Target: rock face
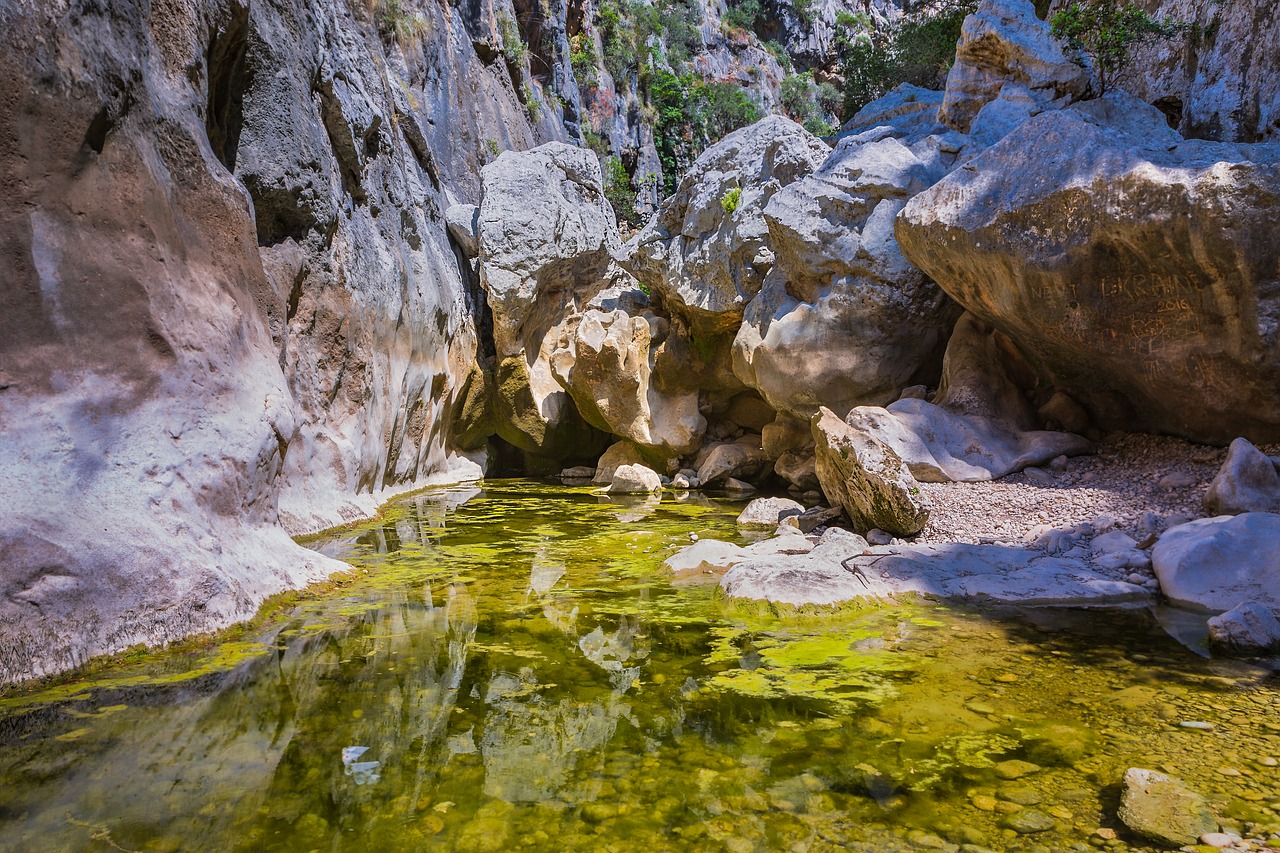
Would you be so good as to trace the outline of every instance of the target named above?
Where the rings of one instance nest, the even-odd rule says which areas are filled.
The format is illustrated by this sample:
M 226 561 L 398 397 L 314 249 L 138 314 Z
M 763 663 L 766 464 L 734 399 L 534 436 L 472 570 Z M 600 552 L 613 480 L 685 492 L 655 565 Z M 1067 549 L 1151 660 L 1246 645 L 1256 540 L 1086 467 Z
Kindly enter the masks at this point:
M 527 453 L 556 460 L 592 457 L 602 443 L 587 425 L 554 374 L 550 361 L 562 338 L 572 334 L 583 309 L 599 293 L 612 285 L 619 275 L 612 262 L 620 244 L 614 215 L 603 193 L 599 162 L 591 151 L 557 142 L 526 152 L 506 152 L 482 170 L 483 186 L 478 216 L 479 273 L 493 316 L 494 340 L 497 352 L 497 431 L 502 438 Z
M 1245 654 L 1264 654 L 1280 650 L 1280 620 L 1267 608 L 1255 603 L 1247 602 L 1239 605 L 1226 612 L 1210 619 L 1208 625 L 1210 643 L 1220 649 L 1230 652 Z
M 1280 125 L 1280 6 L 1275 0 L 1256 0 L 1248 3 L 1206 4 L 1190 0 L 1160 0 L 1150 11 L 1166 19 L 1198 25 L 1199 38 L 1188 38 L 1137 46 L 1130 71 L 1121 82 L 1125 88 L 1144 101 L 1158 105 L 1172 123 L 1185 137 L 1244 142 L 1275 141 Z
M 1280 473 L 1276 461 L 1265 455 L 1245 439 L 1239 438 L 1231 443 L 1224 465 L 1211 483 L 1204 499 L 1204 509 L 1212 515 L 1235 515 L 1248 512 L 1280 512 Z
M 1064 106 L 1087 93 L 1090 81 L 1086 72 L 1067 58 L 1058 42 L 1051 36 L 1047 23 L 1037 18 L 1032 3 L 1020 0 L 983 0 L 974 13 L 965 19 L 956 52 L 956 59 L 948 74 L 946 93 L 939 115 L 941 122 L 962 132 L 971 132 L 975 120 L 984 107 L 999 98 L 1006 86 L 1043 110 Z
M 1247 513 L 1236 516 L 1197 520 L 1166 531 L 1152 551 L 1152 563 L 1163 593 L 1172 603 L 1207 610 L 1226 611 L 1243 602 L 1253 602 L 1280 611 L 1280 515 L 1268 513 Z
M 9 183 L 0 206 L 1 417 L 6 438 L 0 480 L 0 682 L 50 672 L 135 643 L 164 642 L 247 618 L 266 595 L 324 577 L 342 566 L 296 546 L 288 537 L 367 515 L 391 495 L 441 476 L 461 476 L 450 450 L 450 419 L 475 356 L 478 298 L 444 228 L 445 182 L 466 196 L 480 150 L 455 143 L 456 135 L 534 141 L 505 71 L 485 69 L 465 44 L 447 52 L 407 50 L 381 36 L 368 8 L 327 1 L 195 2 L 160 9 L 140 4 L 27 4 L 6 8 L 0 73 L 0 168 Z M 445 123 L 433 121 L 454 91 L 468 91 L 485 104 Z M 436 7 L 431 39 L 463 26 L 458 9 Z M 428 76 L 422 66 L 427 54 L 442 57 Z
M 1091 443 L 1079 435 L 1035 429 L 1038 417 L 1013 376 L 1032 373 L 1009 340 L 968 314 L 959 321 L 948 345 L 941 385 L 934 403 L 914 398 L 901 399 L 885 408 L 861 407 L 851 410 L 845 422 L 887 444 L 906 463 L 915 479 L 924 482 L 974 482 L 998 478 L 1030 466 L 1044 465 L 1061 455 L 1074 456 L 1093 451 Z
M 1226 442 L 1241 434 L 1259 441 L 1280 438 L 1280 301 L 1273 247 L 1280 238 L 1280 221 L 1273 214 L 1280 201 L 1280 145 L 1245 146 L 1180 139 L 1157 111 L 1119 92 L 1036 116 L 910 202 L 897 219 L 896 234 L 906 256 L 977 317 L 1010 335 L 1042 369 L 1048 382 L 1076 398 L 1100 426 L 1165 432 L 1207 442 Z
M 895 399 L 903 387 L 936 374 L 938 359 L 958 311 L 945 294 L 904 258 L 893 235 L 893 221 L 908 199 L 943 177 L 945 166 L 922 151 L 923 159 L 886 126 L 843 139 L 820 168 L 777 192 L 764 209 L 770 244 L 777 256 L 758 297 L 751 302 L 734 343 L 734 372 L 745 384 L 758 390 L 775 409 L 809 419 L 821 405 L 843 412 L 856 405 L 883 404 Z
M 1203 834 L 1214 832 L 1218 829 L 1217 822 L 1203 797 L 1190 790 L 1182 781 L 1151 770 L 1130 767 L 1124 775 L 1119 818 L 1134 832 L 1161 843 L 1174 847 L 1195 844 Z
M 867 433 L 852 428 L 824 407 L 814 417 L 812 426 L 816 449 L 816 472 L 827 500 L 844 507 L 856 530 L 864 531 L 877 528 L 899 535 L 911 535 L 922 530 L 929 518 L 929 510 L 916 481 L 898 456 L 885 444 Z
M 566 344 L 551 354 L 551 368 L 556 379 L 568 392 L 587 423 L 665 456 L 680 456 L 698 449 L 707 423 L 699 409 L 698 393 L 690 391 L 662 392 L 662 384 L 655 375 L 656 353 L 671 325 L 648 310 L 634 314 L 620 309 L 606 311 L 588 308 Z

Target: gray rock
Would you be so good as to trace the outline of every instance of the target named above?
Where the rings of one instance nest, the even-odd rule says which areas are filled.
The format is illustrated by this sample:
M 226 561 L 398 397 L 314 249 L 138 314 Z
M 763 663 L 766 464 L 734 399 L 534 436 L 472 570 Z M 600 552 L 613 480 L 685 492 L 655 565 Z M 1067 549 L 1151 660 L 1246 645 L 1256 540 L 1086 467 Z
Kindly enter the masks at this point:
M 660 476 L 652 470 L 641 465 L 620 465 L 614 472 L 612 480 L 608 488 L 609 494 L 645 494 L 661 491 L 663 487 Z
M 1002 824 L 1022 835 L 1032 834 L 1049 831 L 1055 828 L 1056 824 L 1052 817 L 1035 809 L 1023 809 L 1004 818 Z
M 1059 107 L 1083 96 L 1089 88 L 1089 77 L 1085 71 L 1066 57 L 1061 44 L 1050 34 L 1048 24 L 1037 17 L 1031 3 L 1018 0 L 983 0 L 976 11 L 965 20 L 939 113 L 940 122 L 966 133 L 981 110 L 1000 95 L 1004 87 L 1012 83 L 1022 89 L 1038 109 Z
M 774 471 L 792 486 L 802 491 L 806 491 L 820 487 L 816 471 L 816 461 L 813 452 L 802 452 L 788 451 L 780 456 L 774 466 Z
M 1066 432 L 1082 434 L 1089 428 L 1089 416 L 1069 395 L 1057 390 L 1046 403 L 1039 408 L 1038 413 L 1047 424 L 1054 425 Z
M 1270 332 L 1236 322 L 1240 316 L 1270 316 L 1280 311 L 1272 247 L 1280 242 L 1280 144 L 1239 145 L 1180 139 L 1153 108 L 1113 90 L 1106 97 L 1032 117 L 1005 138 L 911 200 L 897 219 L 895 233 L 905 255 L 969 311 L 1003 331 L 1037 364 L 1043 380 L 1079 401 L 1098 427 L 1163 432 L 1207 442 L 1227 441 L 1243 434 L 1257 440 L 1280 440 L 1280 355 Z M 1043 231 L 1043 223 L 1066 220 L 1069 209 L 1072 229 Z M 1251 234 L 1247 241 L 1221 240 L 1222 234 Z
M 700 155 L 683 178 L 675 194 L 663 202 L 658 214 L 627 246 L 621 263 L 638 279 L 651 287 L 673 314 L 681 318 L 701 340 L 735 332 L 746 303 L 757 294 L 774 257 L 762 211 L 769 199 L 781 188 L 816 169 L 830 153 L 829 148 L 798 125 L 782 116 L 771 116 L 725 137 Z M 740 195 L 732 212 L 723 201 L 732 190 Z
M 915 479 L 925 482 L 972 482 L 999 478 L 1033 465 L 1045 464 L 1059 456 L 1092 452 L 1092 444 L 1080 436 L 1035 429 L 1036 416 L 1012 375 L 1030 369 L 1021 364 L 1011 341 L 968 314 L 960 318 L 947 348 L 941 385 L 933 403 L 917 399 L 898 400 L 886 409 L 860 406 L 849 413 L 847 421 L 889 445 L 909 467 Z
M 804 507 L 793 499 L 775 498 L 759 498 L 750 502 L 737 519 L 738 526 L 775 528 L 786 518 L 801 515 L 804 511 Z
M 1188 788 L 1184 782 L 1153 770 L 1130 768 L 1124 774 L 1119 817 L 1129 829 L 1145 837 L 1170 846 L 1194 845 L 1203 834 L 1216 831 L 1218 826 L 1206 800 Z
M 1136 547 L 1137 543 L 1134 539 L 1122 531 L 1114 530 L 1095 537 L 1091 544 L 1091 549 L 1094 555 L 1113 554 L 1123 552 L 1130 552 Z
M 598 460 L 592 482 L 596 485 L 607 485 L 611 483 L 617 469 L 623 465 L 640 465 L 648 467 L 653 466 L 653 460 L 636 445 L 628 441 L 618 441 L 608 447 Z M 663 466 L 658 466 L 670 471 L 671 464 Z
M 667 558 L 664 563 L 676 576 L 682 578 L 702 574 L 723 572 L 739 562 L 785 555 L 799 555 L 811 551 L 815 546 L 810 540 L 793 529 L 748 546 L 738 546 L 718 540 L 704 539 L 684 548 Z
M 819 506 L 807 510 L 796 517 L 797 527 L 803 533 L 808 533 L 818 527 L 827 525 L 839 519 L 843 514 L 843 509 L 839 507 L 828 508 Z
M 1274 460 L 1264 454 L 1244 438 L 1237 438 L 1231 444 L 1224 464 L 1210 484 L 1203 501 L 1205 510 L 1212 515 L 1236 515 L 1248 512 L 1280 512 L 1280 473 Z
M 726 442 L 704 448 L 705 454 L 698 467 L 697 478 L 703 486 L 713 485 L 728 478 L 750 478 L 759 475 L 768 462 L 762 448 L 759 435 L 749 434 L 730 442 Z
M 573 332 L 589 301 L 622 277 L 612 261 L 621 244 L 612 210 L 604 197 L 598 158 L 590 150 L 551 142 L 528 152 L 507 151 L 482 169 L 483 184 L 478 216 L 480 281 L 493 315 L 494 339 L 498 355 L 496 412 L 498 434 L 525 452 L 555 459 L 587 455 L 599 444 L 554 373 L 550 362 L 560 340 Z
M 756 487 L 752 484 L 735 478 L 730 477 L 722 482 L 720 486 L 725 492 L 741 494 L 745 495 L 756 491 Z
M 733 372 L 747 385 L 758 390 L 775 409 L 799 417 L 811 417 L 821 405 L 842 413 L 857 405 L 883 405 L 895 399 L 919 374 L 933 371 L 958 312 L 950 300 L 903 257 L 893 235 L 893 220 L 907 199 L 944 175 L 942 167 L 924 162 L 885 127 L 843 139 L 820 169 L 777 192 L 764 209 L 770 244 L 778 257 L 759 294 L 748 306 L 733 346 Z
M 594 476 L 596 472 L 596 468 L 589 466 L 574 466 L 574 467 L 563 469 L 560 473 L 560 478 L 566 480 L 591 480 Z
M 866 538 L 869 544 L 873 546 L 883 546 L 891 544 L 895 538 L 892 534 L 874 527 L 866 533 Z
M 589 424 L 666 457 L 683 455 L 698 449 L 707 423 L 699 409 L 698 393 L 690 391 L 663 393 L 655 379 L 654 330 L 666 333 L 667 323 L 648 311 L 638 316 L 619 309 L 608 311 L 593 308 L 586 311 L 574 329 L 550 355 L 550 369 L 556 381 L 570 394 L 579 413 Z
M 1267 608 L 1253 602 L 1245 602 L 1224 613 L 1210 619 L 1208 623 L 1210 644 L 1227 651 L 1248 654 L 1264 654 L 1280 650 L 1280 620 Z
M 448 207 L 445 212 L 445 221 L 449 234 L 461 249 L 466 257 L 470 259 L 476 258 L 479 253 L 479 209 L 477 205 L 463 204 L 455 204 Z
M 889 446 L 868 433 L 849 426 L 826 408 L 821 408 L 811 421 L 816 445 L 816 471 L 823 490 L 830 502 L 841 505 L 857 529 L 879 528 L 900 535 L 911 535 L 922 530 L 930 517 L 927 504 L 909 470 Z
M 881 600 L 908 593 L 941 600 L 1030 605 L 1147 605 L 1153 600 L 1150 592 L 1142 587 L 1105 577 L 1080 560 L 1048 556 L 1038 550 L 986 545 L 892 545 L 867 549 L 838 537 L 829 543 L 822 542 L 808 553 L 736 562 L 720 582 L 727 595 L 796 605 L 840 603 L 862 599 Z
M 1232 517 L 1226 516 L 1190 522 L 1167 530 L 1152 550 L 1152 564 L 1164 595 L 1174 604 L 1224 612 L 1243 601 L 1254 602 L 1273 610 L 1280 610 L 1280 515 L 1267 513 L 1247 513 Z

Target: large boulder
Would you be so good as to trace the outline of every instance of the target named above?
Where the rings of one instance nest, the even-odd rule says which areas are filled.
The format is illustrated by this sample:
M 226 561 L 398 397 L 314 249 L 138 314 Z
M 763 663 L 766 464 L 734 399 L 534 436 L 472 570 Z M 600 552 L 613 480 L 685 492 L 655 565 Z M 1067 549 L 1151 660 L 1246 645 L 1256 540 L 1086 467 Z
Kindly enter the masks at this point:
M 999 478 L 1029 466 L 1044 465 L 1061 455 L 1074 456 L 1093 451 L 1092 443 L 1079 435 L 1037 429 L 1037 414 L 1017 383 L 1014 375 L 1031 372 L 1006 337 L 967 314 L 959 322 L 947 350 L 941 386 L 933 403 L 914 398 L 902 399 L 886 407 L 858 407 L 849 412 L 845 422 L 887 443 L 906 464 L 915 478 L 923 482 L 974 482 Z
M 1047 380 L 1082 403 L 1099 426 L 1166 432 L 1197 440 L 1224 443 L 1242 434 L 1260 441 L 1280 438 L 1280 276 L 1273 250 L 1280 241 L 1280 145 L 1240 145 L 1180 139 L 1154 109 L 1118 92 L 1103 98 L 1037 116 L 912 200 L 898 217 L 895 232 L 905 255 L 973 314 L 1009 334 L 1040 368 Z
M 622 465 L 615 470 L 612 480 L 608 488 L 608 494 L 645 494 L 662 491 L 662 484 L 660 476 L 652 470 L 642 465 Z
M 654 377 L 654 351 L 669 331 L 670 323 L 648 311 L 629 313 L 620 308 L 605 310 L 587 309 L 577 327 L 551 355 L 551 369 L 557 381 L 566 389 L 587 423 L 665 456 L 680 456 L 698 449 L 707 422 L 700 412 L 697 392 L 663 393 Z
M 748 527 L 762 527 L 774 529 L 786 518 L 801 515 L 804 511 L 804 507 L 796 501 L 785 498 L 774 497 L 753 499 L 737 518 L 737 525 Z
M 816 474 L 828 500 L 843 507 L 857 530 L 865 531 L 876 528 L 900 535 L 914 535 L 928 523 L 929 509 L 916 481 L 904 463 L 889 446 L 868 433 L 851 427 L 827 409 L 821 408 L 811 423 L 816 446 Z
M 1212 515 L 1235 515 L 1248 512 L 1280 512 L 1280 463 L 1264 454 L 1245 439 L 1237 438 L 1231 444 L 1224 464 L 1212 481 L 1203 500 L 1205 510 Z
M 685 318 L 696 333 L 703 335 L 735 331 L 746 302 L 755 296 L 774 260 L 762 208 L 778 190 L 819 167 L 831 151 L 826 145 L 791 120 L 778 116 L 772 116 L 734 132 L 703 152 L 682 179 L 676 193 L 664 202 L 657 216 L 627 245 L 622 263 L 638 280 L 649 285 L 668 310 Z
M 1243 602 L 1254 602 L 1280 612 L 1280 515 L 1268 513 L 1247 513 L 1241 515 L 1198 520 L 1167 530 L 1152 551 L 1152 564 L 1164 595 L 1174 604 L 1216 611 L 1226 611 Z
M 748 433 L 735 440 L 706 445 L 696 461 L 697 477 L 703 486 L 716 484 L 732 478 L 751 480 L 759 476 L 769 461 L 764 452 L 760 435 Z
M 954 63 L 949 71 L 939 116 L 940 122 L 963 132 L 969 132 L 980 110 L 998 98 L 1005 87 L 1016 87 L 1042 109 L 1063 106 L 1083 96 L 1089 90 L 1090 76 L 1064 54 L 1061 43 L 1054 39 L 1047 23 L 1037 17 L 1032 3 L 1027 0 L 983 0 L 975 12 L 964 20 Z
M 893 235 L 893 220 L 909 199 L 945 175 L 943 163 L 920 156 L 888 126 L 844 138 L 820 169 L 779 191 L 763 210 L 776 260 L 759 295 L 749 305 L 733 346 L 734 372 L 745 384 L 758 390 L 775 409 L 808 419 L 823 405 L 839 411 L 866 404 L 881 405 L 895 399 L 904 386 L 936 379 L 940 356 L 959 310 L 948 297 L 904 258 Z
M 1125 772 L 1118 815 L 1127 827 L 1138 834 L 1172 847 L 1195 844 L 1202 835 L 1218 830 L 1217 822 L 1204 797 L 1194 792 L 1183 781 L 1152 770 L 1131 767 Z
M 553 458 L 586 458 L 598 451 L 599 439 L 582 419 L 551 368 L 551 357 L 563 338 L 572 334 L 582 311 L 594 296 L 610 287 L 626 287 L 626 278 L 612 261 L 621 244 L 612 210 L 604 196 L 598 158 L 588 150 L 560 143 L 549 143 L 531 151 L 505 152 L 482 170 L 482 197 L 476 217 L 480 280 L 493 315 L 493 331 L 497 354 L 497 434 L 526 453 Z

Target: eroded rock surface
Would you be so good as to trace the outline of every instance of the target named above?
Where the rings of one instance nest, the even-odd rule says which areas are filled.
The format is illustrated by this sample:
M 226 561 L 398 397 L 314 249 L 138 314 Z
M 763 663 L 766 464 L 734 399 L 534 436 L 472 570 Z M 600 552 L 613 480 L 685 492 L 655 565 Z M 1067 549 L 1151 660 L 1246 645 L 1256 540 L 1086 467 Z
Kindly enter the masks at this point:
M 911 201 L 898 218 L 896 233 L 905 255 L 976 316 L 1004 331 L 1040 366 L 1048 381 L 1078 400 L 1100 426 L 1164 432 L 1206 442 L 1226 442 L 1242 434 L 1259 441 L 1280 438 L 1279 298 L 1273 248 L 1280 239 L 1280 222 L 1273 214 L 1280 201 L 1280 144 L 1247 146 L 1180 139 L 1155 109 L 1119 92 L 1030 118 L 1002 140 Z
M 1203 834 L 1214 832 L 1219 828 L 1205 798 L 1191 790 L 1184 782 L 1156 771 L 1131 767 L 1125 772 L 1118 816 L 1134 832 L 1169 846 L 1194 845 Z

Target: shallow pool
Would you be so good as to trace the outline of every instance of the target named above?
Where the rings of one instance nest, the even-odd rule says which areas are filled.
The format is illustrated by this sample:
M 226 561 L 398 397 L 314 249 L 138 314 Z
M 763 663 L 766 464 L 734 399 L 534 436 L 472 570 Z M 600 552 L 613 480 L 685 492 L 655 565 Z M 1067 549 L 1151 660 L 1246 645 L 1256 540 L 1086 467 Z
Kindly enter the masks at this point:
M 1150 849 L 1115 820 L 1119 777 L 1129 765 L 1164 769 L 1206 795 L 1227 825 L 1256 832 L 1280 831 L 1280 683 L 1262 665 L 1205 659 L 1168 637 L 1150 613 L 983 613 L 915 602 L 821 614 L 784 614 L 724 601 L 713 584 L 672 586 L 660 561 L 694 536 L 739 539 L 734 519 L 742 504 L 701 498 L 619 499 L 522 480 L 420 493 L 391 505 L 379 521 L 308 544 L 358 567 L 356 578 L 279 610 L 254 628 L 193 650 L 125 657 L 89 678 L 0 695 L 0 849 L 15 850 L 825 850 L 991 849 L 995 850 Z M 1092 836 L 1099 827 L 1117 830 L 1116 841 Z

